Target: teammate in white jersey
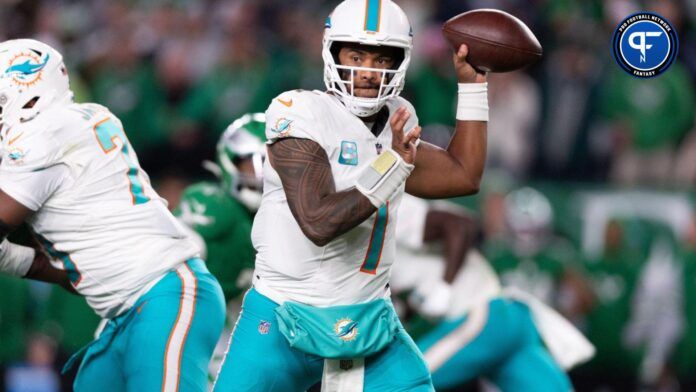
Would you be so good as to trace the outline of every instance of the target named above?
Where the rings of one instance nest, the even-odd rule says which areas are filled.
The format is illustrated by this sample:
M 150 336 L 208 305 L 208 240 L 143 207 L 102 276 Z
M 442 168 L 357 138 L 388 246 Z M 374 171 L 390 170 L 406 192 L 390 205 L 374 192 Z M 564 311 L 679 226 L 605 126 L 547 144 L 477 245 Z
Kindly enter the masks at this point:
M 165 202 L 155 193 L 141 168 L 119 120 L 102 105 L 74 103 L 67 73 L 60 54 L 48 45 L 34 40 L 22 39 L 0 42 L 0 135 L 5 153 L 0 168 L 0 270 L 11 275 L 60 283 L 83 295 L 91 307 L 108 322 L 98 338 L 74 357 L 68 366 L 83 358 L 74 386 L 76 390 L 178 390 L 204 391 L 206 387 L 206 367 L 223 324 L 224 304 L 220 286 L 198 257 L 199 249 L 188 240 L 182 227 L 168 211 Z M 49 255 L 50 261 L 40 252 L 10 243 L 4 237 L 22 222 L 28 222 Z
M 414 310 L 435 322 L 432 328 L 415 341 L 425 356 L 436 390 L 454 389 L 478 377 L 484 378 L 503 391 L 569 391 L 573 387 L 564 371 L 591 358 L 594 352 L 593 345 L 563 317 L 530 295 L 512 287 L 501 288 L 501 284 L 494 270 L 482 255 L 473 248 L 477 223 L 464 209 L 451 203 L 429 204 L 424 200 L 405 195 L 400 207 L 401 217 L 396 228 L 397 254 L 398 261 L 392 271 L 391 288 L 396 294 L 412 290 L 408 301 Z
M 257 252 L 254 288 L 248 292 L 215 388 L 219 391 L 303 391 L 323 377 L 324 390 L 433 390 L 429 374 L 417 348 L 401 326 L 389 300 L 389 271 L 395 257 L 394 222 L 403 190 L 422 197 L 443 198 L 475 193 L 478 189 L 485 159 L 488 112 L 486 76 L 477 72 L 466 62 L 467 48 L 463 45 L 454 56 L 454 64 L 460 85 L 456 130 L 447 151 L 424 142 L 419 143 L 420 128 L 413 107 L 399 95 L 411 57 L 412 29 L 404 12 L 391 0 L 347 0 L 338 5 L 326 21 L 323 48 L 327 92 L 298 90 L 286 92 L 274 99 L 266 113 L 268 159 L 264 167 L 264 192 L 261 206 L 255 218 L 252 237 Z

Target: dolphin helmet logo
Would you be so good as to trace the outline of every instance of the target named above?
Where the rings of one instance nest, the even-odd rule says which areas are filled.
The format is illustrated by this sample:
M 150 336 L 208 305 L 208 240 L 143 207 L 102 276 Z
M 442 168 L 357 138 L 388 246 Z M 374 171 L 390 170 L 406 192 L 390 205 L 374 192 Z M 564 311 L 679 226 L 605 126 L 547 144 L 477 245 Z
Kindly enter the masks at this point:
M 41 80 L 42 73 L 50 58 L 49 54 L 46 55 L 43 61 L 33 53 L 27 53 L 23 52 L 20 53 L 10 60 L 9 66 L 5 71 L 5 76 L 10 76 L 15 83 L 21 86 L 30 86 Z

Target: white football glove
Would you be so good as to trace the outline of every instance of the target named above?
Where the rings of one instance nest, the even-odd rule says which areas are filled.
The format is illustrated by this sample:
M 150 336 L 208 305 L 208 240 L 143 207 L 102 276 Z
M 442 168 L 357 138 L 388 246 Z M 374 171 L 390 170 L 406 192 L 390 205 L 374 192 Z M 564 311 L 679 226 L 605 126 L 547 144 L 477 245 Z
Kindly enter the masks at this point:
M 450 307 L 452 296 L 452 289 L 450 284 L 441 279 L 434 281 L 430 280 L 422 283 L 413 291 L 409 297 L 409 305 L 426 318 L 439 318 L 445 316 Z
M 5 239 L 0 244 L 0 272 L 7 274 L 11 276 L 23 278 L 28 272 L 33 263 L 35 255 L 35 249 L 14 244 Z

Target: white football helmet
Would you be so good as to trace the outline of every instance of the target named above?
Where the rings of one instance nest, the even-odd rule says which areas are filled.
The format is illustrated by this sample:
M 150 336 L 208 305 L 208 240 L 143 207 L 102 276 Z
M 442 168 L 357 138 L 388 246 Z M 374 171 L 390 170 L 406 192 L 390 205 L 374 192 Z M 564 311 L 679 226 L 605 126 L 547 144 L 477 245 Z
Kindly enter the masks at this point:
M 511 192 L 505 198 L 505 206 L 507 223 L 514 233 L 537 233 L 545 231 L 549 229 L 553 221 L 553 209 L 547 197 L 540 192 L 530 187 L 525 187 Z
M 412 29 L 407 17 L 400 7 L 391 0 L 345 0 L 336 7 L 326 20 L 322 56 L 325 64 L 324 71 L 324 79 L 327 89 L 338 96 L 350 112 L 360 117 L 366 117 L 375 114 L 381 109 L 388 99 L 399 95 L 404 87 L 405 75 L 411 59 L 412 41 Z M 390 70 L 338 65 L 337 52 L 332 48 L 336 42 L 346 42 L 377 46 L 389 46 L 404 49 L 403 58 L 396 69 Z M 355 97 L 353 81 L 357 71 L 382 72 L 382 80 L 378 95 L 374 98 Z M 350 75 L 347 79 L 341 78 L 341 73 Z
M 0 124 L 3 128 L 29 121 L 36 117 L 40 112 L 57 103 L 71 103 L 73 95 L 69 87 L 69 79 L 61 54 L 47 44 L 31 39 L 16 39 L 0 42 Z
M 248 208 L 252 212 L 257 211 L 261 203 L 263 182 L 262 177 L 262 168 L 266 150 L 265 145 L 266 140 L 265 133 L 265 113 L 247 113 L 229 125 L 219 140 L 217 147 L 217 161 L 220 170 L 219 174 L 226 190 Z M 243 173 L 237 168 L 237 164 L 240 159 L 250 159 L 254 169 L 253 175 Z

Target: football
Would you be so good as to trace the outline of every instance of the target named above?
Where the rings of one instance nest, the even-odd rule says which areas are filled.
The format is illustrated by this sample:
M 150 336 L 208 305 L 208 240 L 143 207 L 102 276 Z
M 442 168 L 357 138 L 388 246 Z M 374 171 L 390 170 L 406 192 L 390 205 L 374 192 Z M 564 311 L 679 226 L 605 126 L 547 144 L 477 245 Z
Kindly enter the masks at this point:
M 467 61 L 478 70 L 488 72 L 506 72 L 516 70 L 532 64 L 540 59 L 542 55 L 542 48 L 538 40 L 532 32 L 524 23 L 514 16 L 502 11 L 493 9 L 479 9 L 460 14 L 448 20 L 443 26 L 443 34 L 452 47 L 456 52 L 461 44 L 467 44 L 469 50 Z

